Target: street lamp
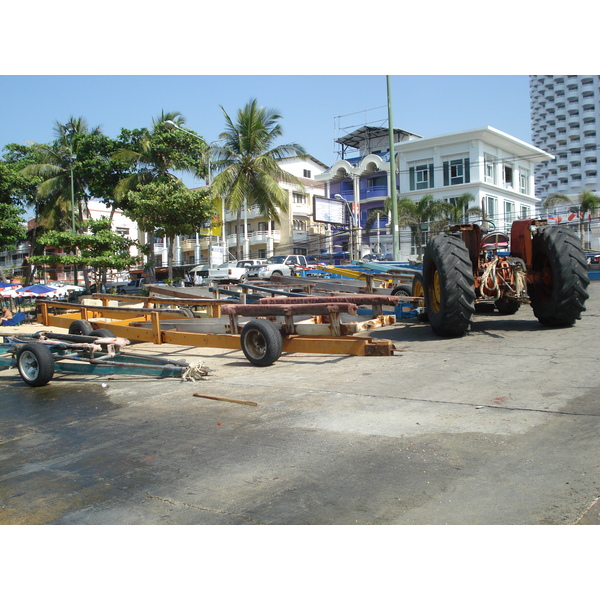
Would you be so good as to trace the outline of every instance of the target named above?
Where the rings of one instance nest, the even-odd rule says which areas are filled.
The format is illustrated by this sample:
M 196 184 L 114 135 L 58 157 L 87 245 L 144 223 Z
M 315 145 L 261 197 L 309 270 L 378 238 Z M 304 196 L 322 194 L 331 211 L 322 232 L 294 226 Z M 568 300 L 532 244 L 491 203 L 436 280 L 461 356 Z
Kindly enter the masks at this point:
M 349 212 L 350 218 L 349 220 L 350 224 L 350 256 L 351 260 L 355 260 L 355 232 L 358 226 L 355 220 L 356 216 L 353 208 L 352 203 L 340 194 L 335 194 L 334 197 L 335 199 L 343 201 L 346 205 Z
M 75 157 L 73 154 L 73 140 L 74 128 L 72 124 L 65 126 L 65 136 L 69 133 L 68 137 L 70 150 L 69 156 L 70 174 L 71 202 L 72 222 L 72 234 L 76 234 L 75 219 L 75 206 L 74 183 L 74 172 L 73 165 Z M 73 266 L 73 281 L 74 285 L 77 285 L 77 266 L 76 262 Z M 85 272 L 84 277 L 85 279 Z
M 73 154 L 73 137 L 74 129 L 71 124 L 65 127 L 65 136 L 68 132 L 68 138 L 70 146 L 69 162 L 70 166 L 71 207 L 72 211 L 72 233 L 75 234 L 75 210 L 74 187 L 74 175 L 73 164 L 75 156 Z

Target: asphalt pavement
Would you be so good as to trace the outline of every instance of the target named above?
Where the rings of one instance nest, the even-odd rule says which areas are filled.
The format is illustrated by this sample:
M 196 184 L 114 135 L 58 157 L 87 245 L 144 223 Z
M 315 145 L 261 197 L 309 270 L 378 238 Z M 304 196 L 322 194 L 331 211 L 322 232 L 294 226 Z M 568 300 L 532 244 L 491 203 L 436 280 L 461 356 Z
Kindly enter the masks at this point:
M 436 338 L 428 324 L 409 319 L 370 333 L 371 337 L 391 339 L 399 351 L 390 357 L 360 357 L 287 353 L 266 369 L 252 366 L 240 351 L 138 344 L 135 350 L 204 365 L 210 373 L 199 382 L 115 374 L 110 376 L 57 374 L 47 386 L 33 389 L 22 382 L 15 369 L 0 371 L 0 524 L 171 524 L 384 525 L 455 524 L 469 525 L 600 524 L 600 374 L 598 368 L 598 337 L 600 333 L 600 282 L 591 282 L 587 310 L 573 328 L 551 329 L 540 325 L 527 305 L 511 316 L 477 313 L 471 333 L 460 339 Z M 2 329 L 0 333 L 49 329 L 38 325 Z M 238 403 L 198 397 L 193 394 L 213 395 L 246 402 Z

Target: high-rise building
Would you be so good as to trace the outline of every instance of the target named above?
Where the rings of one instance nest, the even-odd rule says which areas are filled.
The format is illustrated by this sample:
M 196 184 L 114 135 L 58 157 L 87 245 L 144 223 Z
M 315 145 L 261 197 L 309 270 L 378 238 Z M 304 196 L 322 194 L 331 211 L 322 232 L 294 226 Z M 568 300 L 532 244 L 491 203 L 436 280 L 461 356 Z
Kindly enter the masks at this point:
M 598 191 L 598 163 L 600 156 L 598 141 L 600 134 L 600 75 L 530 75 L 530 96 L 532 131 L 532 141 L 535 146 L 553 155 L 555 159 L 536 164 L 535 171 L 535 195 L 543 201 L 550 193 L 558 193 L 566 195 L 578 195 L 585 189 Z

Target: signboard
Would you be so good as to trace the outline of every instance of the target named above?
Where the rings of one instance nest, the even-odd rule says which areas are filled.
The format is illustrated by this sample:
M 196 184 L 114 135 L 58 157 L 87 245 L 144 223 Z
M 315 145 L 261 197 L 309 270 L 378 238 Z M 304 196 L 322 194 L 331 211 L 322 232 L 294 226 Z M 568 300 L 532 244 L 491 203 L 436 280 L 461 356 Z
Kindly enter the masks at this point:
M 340 200 L 332 199 L 319 196 L 314 196 L 314 219 L 316 222 L 320 222 L 336 224 L 344 224 L 348 223 L 348 212 L 344 201 Z

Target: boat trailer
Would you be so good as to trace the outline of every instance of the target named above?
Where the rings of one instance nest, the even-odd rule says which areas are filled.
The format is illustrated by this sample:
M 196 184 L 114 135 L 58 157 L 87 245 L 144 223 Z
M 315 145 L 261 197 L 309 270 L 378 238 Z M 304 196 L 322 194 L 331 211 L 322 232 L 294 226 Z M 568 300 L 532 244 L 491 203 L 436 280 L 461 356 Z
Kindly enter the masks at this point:
M 394 324 L 395 317 L 381 314 L 381 307 L 386 304 L 396 305 L 400 297 L 377 295 L 355 295 L 342 297 L 266 298 L 253 305 L 231 304 L 219 304 L 220 313 L 224 316 L 215 319 L 200 317 L 189 318 L 189 311 L 153 307 L 95 306 L 44 300 L 37 301 L 38 323 L 68 329 L 70 333 L 88 334 L 97 329 L 106 329 L 115 336 L 138 342 L 242 350 L 250 362 L 257 366 L 267 366 L 274 363 L 282 352 L 355 355 L 360 356 L 391 356 L 396 349 L 390 340 L 375 340 L 366 336 L 359 337 L 353 334 L 367 331 L 374 327 Z M 355 315 L 359 305 L 372 305 L 374 319 L 353 325 L 342 321 L 341 314 Z M 168 298 L 169 303 L 177 306 L 178 298 Z M 195 305 L 202 305 L 203 299 L 193 300 Z M 309 316 L 308 321 L 300 316 Z
M 4 342 L 0 344 L 0 370 L 11 368 L 16 366 L 23 381 L 33 387 L 43 386 L 51 380 L 56 370 L 83 374 L 108 375 L 118 374 L 163 377 L 179 377 L 185 380 L 195 380 L 200 379 L 209 372 L 201 365 L 146 355 L 125 350 L 130 340 L 115 337 L 105 330 L 98 330 L 98 336 L 73 335 L 48 332 L 39 332 L 32 334 L 4 336 Z

